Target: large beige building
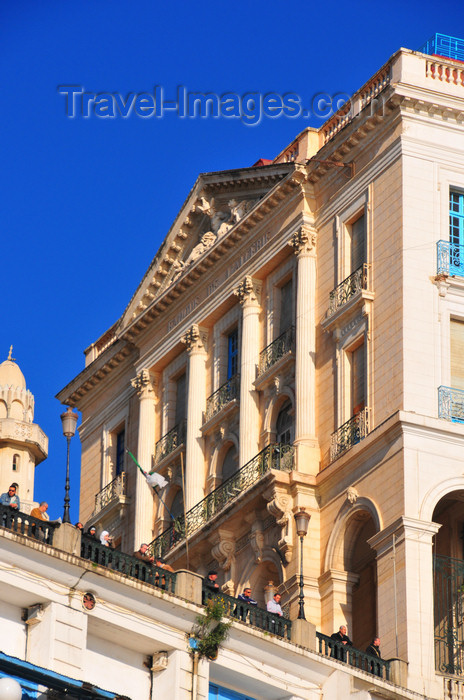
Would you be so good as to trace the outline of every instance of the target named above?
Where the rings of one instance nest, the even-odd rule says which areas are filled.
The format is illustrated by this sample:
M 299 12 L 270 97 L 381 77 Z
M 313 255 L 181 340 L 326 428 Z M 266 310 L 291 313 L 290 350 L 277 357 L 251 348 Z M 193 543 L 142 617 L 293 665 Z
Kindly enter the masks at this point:
M 407 687 L 428 697 L 461 697 L 464 684 L 464 635 L 462 625 L 464 451 L 464 65 L 456 61 L 401 49 L 353 96 L 352 101 L 319 129 L 306 129 L 269 164 L 200 175 L 120 320 L 86 350 L 86 367 L 57 397 L 82 412 L 81 520 L 110 531 L 119 547 L 128 554 L 146 541 L 173 566 L 203 574 L 217 568 L 223 591 L 235 597 L 248 584 L 262 606 L 271 584 L 281 592 L 291 618 L 297 617 L 300 552 L 293 514 L 303 507 L 312 516 L 303 549 L 305 616 L 325 635 L 346 623 L 355 646 L 363 650 L 376 634 L 381 636 L 383 657 L 401 657 L 408 665 Z M 169 482 L 157 496 L 125 452 L 128 447 L 146 471 L 156 471 Z

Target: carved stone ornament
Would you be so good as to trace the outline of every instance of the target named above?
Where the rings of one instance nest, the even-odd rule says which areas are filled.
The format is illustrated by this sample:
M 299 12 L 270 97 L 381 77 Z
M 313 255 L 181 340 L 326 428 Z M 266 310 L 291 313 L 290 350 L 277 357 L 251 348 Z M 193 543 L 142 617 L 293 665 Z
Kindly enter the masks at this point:
M 350 504 L 353 505 L 355 504 L 359 496 L 358 491 L 353 487 L 348 487 L 346 493 L 346 497 Z
M 294 249 L 296 256 L 303 255 L 315 254 L 316 249 L 317 235 L 314 229 L 311 228 L 307 225 L 302 225 L 298 231 L 293 234 L 290 244 Z
M 206 352 L 207 332 L 206 330 L 202 329 L 195 323 L 185 334 L 181 339 L 181 342 L 186 346 L 187 352 L 191 352 L 196 351 Z
M 261 521 L 256 521 L 252 524 L 250 536 L 249 540 L 253 551 L 255 556 L 255 563 L 257 564 L 261 563 L 263 555 L 264 545 L 264 540 L 263 525 Z
M 155 390 L 155 379 L 150 373 L 148 369 L 143 369 L 136 377 L 131 380 L 131 384 L 136 390 L 140 398 L 154 398 L 153 394 Z
M 161 651 L 153 654 L 153 663 L 151 669 L 153 673 L 157 673 L 166 669 L 168 665 L 168 655 L 167 651 Z
M 232 532 L 220 528 L 215 534 L 214 539 L 215 543 L 211 550 L 212 555 L 219 565 L 224 571 L 228 571 L 232 569 L 235 563 L 235 555 L 236 545 L 235 538 Z M 231 578 L 233 581 L 235 577 L 233 572 L 231 572 Z
M 276 523 L 282 528 L 280 540 L 278 542 L 278 547 L 285 561 L 288 563 L 292 560 L 293 552 L 293 524 L 294 522 L 292 509 L 293 501 L 290 495 L 283 493 L 276 493 L 273 489 L 272 493 L 264 494 L 265 498 L 268 496 L 273 499 L 267 503 L 267 511 L 276 519 Z
M 255 280 L 250 276 L 247 275 L 234 291 L 234 294 L 239 297 L 239 301 L 242 306 L 246 304 L 251 304 L 255 305 L 260 303 L 262 284 L 259 280 Z

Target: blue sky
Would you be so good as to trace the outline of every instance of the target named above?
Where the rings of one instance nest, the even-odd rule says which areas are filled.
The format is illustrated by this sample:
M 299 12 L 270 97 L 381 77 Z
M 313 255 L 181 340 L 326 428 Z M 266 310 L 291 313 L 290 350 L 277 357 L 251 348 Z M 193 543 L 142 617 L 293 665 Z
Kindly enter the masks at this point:
M 2 160 L 0 183 L 2 221 L 0 285 L 4 311 L 0 330 L 0 361 L 6 359 L 10 345 L 36 401 L 35 419 L 50 438 L 49 457 L 36 471 L 35 499 L 49 501 L 51 518 L 63 514 L 66 445 L 59 416 L 63 409 L 53 396 L 84 367 L 83 351 L 121 315 L 199 173 L 248 166 L 261 157 L 272 158 L 306 126 L 320 126 L 318 118 L 266 118 L 252 127 L 235 118 L 180 119 L 174 112 L 159 118 L 66 118 L 65 98 L 56 87 L 73 84 L 93 93 L 153 93 L 155 85 L 163 86 L 166 99 L 174 99 L 178 84 L 193 92 L 298 94 L 307 107 L 316 93 L 353 93 L 401 46 L 416 49 L 437 31 L 464 37 L 464 9 L 453 1 L 392 2 L 380 6 L 365 2 L 312 3 L 274 0 L 226 3 L 157 2 L 148 0 L 46 0 L 3 0 L 0 11 L 1 110 Z M 80 446 L 76 436 L 71 447 L 71 515 L 74 522 L 78 517 Z

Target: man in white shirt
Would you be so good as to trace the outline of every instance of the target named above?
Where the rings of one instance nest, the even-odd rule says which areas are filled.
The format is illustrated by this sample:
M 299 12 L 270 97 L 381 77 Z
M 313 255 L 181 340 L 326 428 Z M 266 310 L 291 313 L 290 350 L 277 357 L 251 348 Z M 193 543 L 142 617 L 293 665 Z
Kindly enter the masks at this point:
M 279 593 L 275 593 L 272 600 L 269 600 L 267 604 L 267 611 L 279 615 L 277 616 L 281 616 L 283 615 L 280 603 L 281 599 L 281 595 Z

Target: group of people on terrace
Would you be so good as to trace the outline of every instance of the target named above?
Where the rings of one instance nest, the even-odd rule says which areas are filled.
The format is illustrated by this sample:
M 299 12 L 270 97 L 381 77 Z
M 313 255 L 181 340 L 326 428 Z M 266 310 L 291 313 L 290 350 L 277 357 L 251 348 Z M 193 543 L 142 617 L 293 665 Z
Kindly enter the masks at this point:
M 338 631 L 333 633 L 330 638 L 336 642 L 331 648 L 331 657 L 343 661 L 347 661 L 347 648 L 353 647 L 353 643 L 347 634 L 347 629 L 346 625 L 341 625 Z M 376 635 L 366 649 L 366 653 L 381 660 L 380 642 L 380 638 Z M 371 666 L 371 672 L 375 674 L 374 663 Z
M 217 579 L 218 576 L 217 571 L 211 570 L 204 579 L 204 586 L 210 595 L 215 593 L 220 594 L 221 592 Z M 283 613 L 280 602 L 281 602 L 281 595 L 278 593 L 274 593 L 273 598 L 268 601 L 266 605 L 267 611 L 280 617 L 283 617 Z M 257 606 L 258 604 L 256 600 L 252 598 L 251 594 L 252 590 L 248 585 L 237 597 L 237 600 L 248 605 Z M 236 612 L 242 619 L 245 620 L 247 612 L 246 607 L 241 611 Z
M 17 512 L 21 511 L 21 505 L 20 498 L 18 493 L 19 487 L 17 483 L 13 482 L 9 487 L 7 492 L 2 493 L 0 497 L 0 504 L 8 507 Z M 48 507 L 48 502 L 43 501 L 30 511 L 30 517 L 47 522 L 51 522 L 47 513 Z M 39 541 L 45 541 L 46 537 L 46 533 L 45 529 L 37 524 L 33 524 L 32 529 L 32 533 Z M 62 521 L 53 521 L 57 523 Z

